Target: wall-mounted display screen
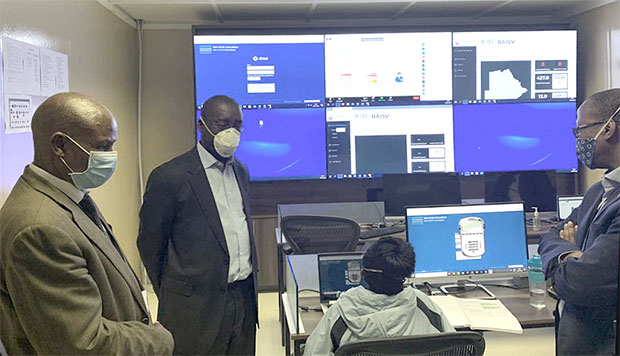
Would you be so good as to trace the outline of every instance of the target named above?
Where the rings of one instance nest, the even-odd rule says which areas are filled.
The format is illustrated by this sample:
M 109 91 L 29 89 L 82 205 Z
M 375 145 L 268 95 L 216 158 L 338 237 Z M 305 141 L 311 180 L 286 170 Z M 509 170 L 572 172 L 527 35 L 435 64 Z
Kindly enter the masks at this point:
M 570 129 L 576 125 L 576 30 L 558 31 L 445 32 L 283 35 L 204 35 L 195 30 L 194 49 L 196 104 L 197 116 L 204 101 L 214 95 L 229 95 L 241 105 L 244 117 L 242 140 L 235 156 L 248 166 L 253 180 L 348 178 L 364 178 L 387 174 L 418 173 L 554 170 L 577 170 L 575 141 Z

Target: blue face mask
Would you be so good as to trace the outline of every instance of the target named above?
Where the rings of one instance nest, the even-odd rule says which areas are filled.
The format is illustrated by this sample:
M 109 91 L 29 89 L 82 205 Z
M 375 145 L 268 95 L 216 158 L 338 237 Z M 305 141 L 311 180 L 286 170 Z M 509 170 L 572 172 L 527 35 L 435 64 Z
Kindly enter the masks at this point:
M 62 161 L 71 172 L 70 175 L 75 186 L 79 189 L 84 190 L 100 187 L 110 179 L 116 169 L 117 163 L 117 151 L 87 151 L 82 146 L 69 136 L 66 136 L 77 146 L 89 156 L 88 166 L 86 170 L 82 172 L 76 172 L 68 166 L 65 160 L 61 157 Z

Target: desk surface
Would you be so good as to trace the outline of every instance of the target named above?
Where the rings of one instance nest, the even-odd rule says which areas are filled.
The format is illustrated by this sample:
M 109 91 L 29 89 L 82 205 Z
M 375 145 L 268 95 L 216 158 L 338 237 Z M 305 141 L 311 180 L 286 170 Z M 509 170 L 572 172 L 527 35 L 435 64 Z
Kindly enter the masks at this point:
M 539 310 L 529 306 L 529 291 L 527 288 L 521 289 L 514 289 L 503 287 L 491 286 L 487 286 L 515 316 L 523 327 L 553 326 L 554 322 L 554 317 L 552 313 L 555 307 L 556 301 L 547 295 L 546 300 L 546 308 Z M 294 340 L 306 340 L 316 327 L 323 316 L 323 311 L 309 311 L 300 311 L 300 320 L 304 327 L 304 333 L 292 334 L 291 337 Z M 320 308 L 319 297 L 316 295 L 299 297 L 299 305 L 312 308 Z

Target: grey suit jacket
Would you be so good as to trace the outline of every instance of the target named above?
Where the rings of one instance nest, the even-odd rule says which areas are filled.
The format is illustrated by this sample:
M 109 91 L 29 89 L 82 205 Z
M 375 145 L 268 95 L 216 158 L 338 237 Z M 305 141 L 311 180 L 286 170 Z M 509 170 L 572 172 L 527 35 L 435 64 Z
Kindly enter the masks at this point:
M 158 319 L 173 333 L 175 340 L 175 351 L 184 354 L 205 354 L 210 350 L 220 329 L 226 299 L 229 258 L 228 248 L 217 207 L 203 165 L 195 148 L 155 169 L 149 177 L 140 214 L 140 226 L 138 245 L 144 264 L 159 298 L 159 310 Z M 232 163 L 242 197 L 250 235 L 254 281 L 254 306 L 256 306 L 256 274 L 258 264 L 252 230 L 252 223 L 249 202 L 249 177 L 246 167 L 233 158 Z
M 172 354 L 174 340 L 167 330 L 152 326 L 138 280 L 123 256 L 115 248 L 107 235 L 94 224 L 75 202 L 27 168 L 0 211 L 0 336 L 9 354 L 37 354 L 156 355 Z

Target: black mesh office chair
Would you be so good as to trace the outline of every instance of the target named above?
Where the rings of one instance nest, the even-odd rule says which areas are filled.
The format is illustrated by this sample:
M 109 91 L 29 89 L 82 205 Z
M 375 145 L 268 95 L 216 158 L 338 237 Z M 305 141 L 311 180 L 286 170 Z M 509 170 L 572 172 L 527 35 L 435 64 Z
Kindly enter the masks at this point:
M 371 339 L 359 342 L 343 345 L 336 350 L 335 356 L 392 356 L 396 355 L 417 356 L 427 355 L 438 356 L 479 356 L 483 355 L 485 348 L 485 342 L 483 336 L 474 332 L 467 331 L 465 332 L 457 332 L 426 335 L 420 335 L 392 338 Z
M 287 241 L 291 249 L 293 254 L 310 254 L 330 252 L 341 252 L 354 251 L 358 242 L 360 235 L 360 229 L 358 224 L 354 221 L 346 218 L 322 216 L 308 216 L 295 215 L 282 218 L 280 225 L 281 230 Z

